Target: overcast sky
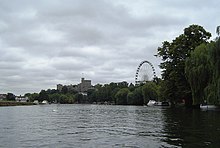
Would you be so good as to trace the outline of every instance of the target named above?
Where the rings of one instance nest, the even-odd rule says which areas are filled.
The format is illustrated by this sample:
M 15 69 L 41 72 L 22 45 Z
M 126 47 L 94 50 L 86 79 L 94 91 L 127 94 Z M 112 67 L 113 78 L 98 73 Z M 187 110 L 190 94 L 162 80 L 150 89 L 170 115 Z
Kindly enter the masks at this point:
M 215 37 L 216 26 L 220 25 L 220 9 L 218 0 L 115 0 L 0 0 L 0 93 L 4 93 L 11 92 L 17 95 L 23 94 L 29 92 L 38 92 L 42 89 L 56 88 L 56 84 L 79 84 L 81 76 L 92 80 L 92 84 L 116 82 L 125 81 L 134 83 L 134 78 L 137 67 L 141 61 L 146 60 L 150 61 L 154 66 L 156 70 L 156 74 L 160 77 L 160 70 L 158 66 L 161 60 L 153 56 L 157 53 L 157 49 L 165 40 L 170 41 L 183 32 L 183 29 L 192 24 L 197 24 L 202 26 Z

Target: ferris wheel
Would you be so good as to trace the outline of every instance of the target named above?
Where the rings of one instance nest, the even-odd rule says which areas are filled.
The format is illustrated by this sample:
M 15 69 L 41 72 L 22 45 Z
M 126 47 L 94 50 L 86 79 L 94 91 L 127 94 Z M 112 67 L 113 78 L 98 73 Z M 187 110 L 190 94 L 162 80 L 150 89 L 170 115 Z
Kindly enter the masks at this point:
M 152 81 L 155 77 L 156 79 L 156 74 L 155 69 L 152 64 L 153 63 L 151 63 L 148 61 L 142 61 L 139 65 L 136 71 L 135 79 L 135 83 L 136 85 L 139 84 L 144 83 L 148 81 Z

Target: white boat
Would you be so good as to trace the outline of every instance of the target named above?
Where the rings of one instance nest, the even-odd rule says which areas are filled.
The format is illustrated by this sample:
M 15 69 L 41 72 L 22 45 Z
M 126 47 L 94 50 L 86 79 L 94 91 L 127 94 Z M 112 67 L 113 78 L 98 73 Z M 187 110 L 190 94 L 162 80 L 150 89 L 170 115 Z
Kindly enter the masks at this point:
M 157 103 L 156 102 L 155 100 L 149 100 L 149 103 L 148 101 L 147 106 L 153 106 Z
M 34 102 L 33 103 L 37 105 L 39 104 L 39 101 L 38 100 L 34 100 Z
M 154 100 L 149 100 L 149 103 L 148 101 L 147 106 L 170 106 L 170 103 L 165 101 L 161 102 L 158 102 Z
M 214 110 L 218 108 L 217 106 L 213 105 L 200 105 L 200 109 L 203 110 Z
M 47 100 L 43 100 L 42 103 L 43 104 L 49 104 Z

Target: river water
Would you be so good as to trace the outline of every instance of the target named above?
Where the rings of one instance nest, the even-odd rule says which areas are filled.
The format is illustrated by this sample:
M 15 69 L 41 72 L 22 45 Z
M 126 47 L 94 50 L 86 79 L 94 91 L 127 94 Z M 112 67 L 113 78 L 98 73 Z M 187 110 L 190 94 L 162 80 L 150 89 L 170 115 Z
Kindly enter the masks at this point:
M 58 147 L 68 147 L 109 148 L 133 147 L 137 148 L 141 147 L 146 148 L 171 147 L 220 147 L 220 111 L 204 111 L 198 110 L 176 109 L 154 107 L 132 106 L 116 106 L 94 105 L 39 105 L 37 106 L 26 106 L 4 107 L 0 107 L 0 147 L 47 147 L 51 148 Z

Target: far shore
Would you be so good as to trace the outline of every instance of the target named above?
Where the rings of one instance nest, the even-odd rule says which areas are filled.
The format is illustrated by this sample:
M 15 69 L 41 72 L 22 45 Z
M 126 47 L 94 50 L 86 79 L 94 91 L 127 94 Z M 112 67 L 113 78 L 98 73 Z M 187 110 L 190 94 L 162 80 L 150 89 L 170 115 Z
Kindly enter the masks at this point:
M 0 106 L 18 106 L 31 105 L 36 105 L 32 102 L 23 102 L 9 101 L 0 101 Z

